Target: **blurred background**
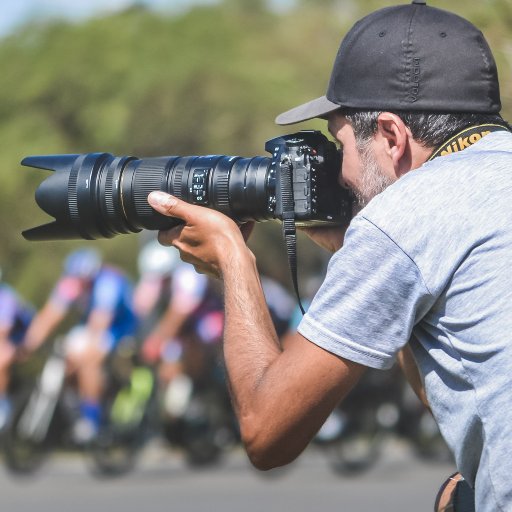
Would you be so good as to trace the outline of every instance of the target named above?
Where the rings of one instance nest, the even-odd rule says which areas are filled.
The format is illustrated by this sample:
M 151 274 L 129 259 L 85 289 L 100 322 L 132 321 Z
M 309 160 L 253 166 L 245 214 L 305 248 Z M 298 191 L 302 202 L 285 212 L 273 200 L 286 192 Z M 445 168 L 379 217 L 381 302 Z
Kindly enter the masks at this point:
M 34 203 L 34 190 L 47 173 L 18 165 L 23 156 L 62 153 L 106 152 L 139 156 L 224 154 L 245 156 L 264 155 L 264 141 L 292 130 L 273 125 L 276 114 L 325 93 L 331 66 L 342 36 L 357 19 L 374 10 L 397 2 L 381 0 L 0 0 L 0 234 L 0 265 L 4 280 L 35 306 L 40 308 L 60 274 L 64 256 L 84 242 L 56 242 L 30 243 L 21 238 L 21 231 L 48 220 Z M 296 510 L 311 510 L 316 504 L 343 503 L 343 496 L 353 496 L 354 510 L 369 510 L 401 493 L 405 510 L 425 499 L 415 510 L 430 510 L 433 490 L 451 468 L 451 462 L 442 455 L 440 471 L 410 461 L 407 450 L 386 446 L 387 463 L 353 483 L 341 483 L 340 475 L 327 470 L 323 461 L 313 457 L 301 469 L 279 474 L 284 492 L 296 497 Z M 181 488 L 173 490 L 181 501 L 175 510 L 219 510 L 253 510 L 244 505 L 247 499 L 262 499 L 266 510 L 281 510 L 291 502 L 250 471 L 242 482 L 239 469 L 248 467 L 242 457 L 213 479 L 195 473 L 197 485 L 219 499 L 199 499 L 187 475 L 159 455 L 141 480 L 130 476 L 134 502 L 146 491 L 149 480 L 163 502 L 172 506 L 172 499 L 164 493 L 168 474 L 180 474 Z M 478 25 L 488 40 L 498 63 L 504 118 L 512 119 L 512 2 L 508 0 L 431 0 L 429 5 L 454 11 Z M 69 485 L 77 494 L 66 496 L 61 507 L 75 506 L 74 497 L 90 491 L 78 484 L 84 476 L 69 459 L 54 468 L 31 489 L 38 498 L 27 503 L 18 482 L 0 481 L 2 492 L 14 510 L 44 510 L 50 482 Z M 289 289 L 291 285 L 279 223 L 259 224 L 250 243 L 258 259 L 260 270 Z M 135 281 L 141 238 L 136 235 L 122 235 L 112 239 L 86 243 L 100 250 L 105 260 L 124 269 Z M 324 272 L 328 256 L 301 236 L 299 240 L 299 271 L 302 283 Z M 316 474 L 324 486 L 318 495 L 309 487 L 311 474 Z M 233 491 L 229 482 L 237 482 L 239 493 L 232 502 L 219 498 Z M 324 122 L 314 121 L 298 127 L 326 130 Z M 398 482 L 410 482 L 412 491 L 404 492 Z M 128 486 L 112 488 L 126 497 Z M 107 492 L 105 502 L 114 499 Z
M 26 155 L 101 151 L 139 156 L 222 154 L 247 156 L 264 155 L 264 141 L 289 131 L 272 123 L 278 113 L 324 93 L 340 39 L 355 20 L 373 10 L 394 3 L 382 0 L 138 0 L 70 1 L 62 0 L 3 0 L 0 27 L 0 138 L 0 217 L 2 238 L 0 262 L 6 280 L 37 305 L 41 302 L 58 274 L 62 257 L 76 243 L 26 243 L 19 232 L 47 219 L 34 203 L 33 192 L 46 173 L 20 167 L 19 162 Z M 477 3 L 460 0 L 435 0 L 431 5 L 452 10 L 478 24 L 491 44 L 499 67 L 504 116 L 512 117 L 512 3 L 508 0 L 483 0 Z M 290 285 L 279 225 L 268 223 L 258 226 L 252 243 L 262 270 Z M 112 240 L 95 242 L 110 261 L 135 272 L 138 236 L 119 236 Z M 304 239 L 299 240 L 299 260 L 303 272 L 310 272 L 324 262 L 325 256 Z M 325 129 L 325 122 L 307 122 L 298 127 Z

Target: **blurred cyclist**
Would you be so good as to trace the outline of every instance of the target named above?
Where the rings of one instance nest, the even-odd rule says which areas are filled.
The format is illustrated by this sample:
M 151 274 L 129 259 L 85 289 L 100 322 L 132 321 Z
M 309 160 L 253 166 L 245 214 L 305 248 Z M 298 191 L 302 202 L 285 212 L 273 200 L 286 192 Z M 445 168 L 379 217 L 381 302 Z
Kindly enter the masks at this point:
M 164 248 L 156 240 L 146 244 L 139 256 L 139 265 L 140 279 L 135 290 L 134 301 L 141 318 L 150 318 L 152 327 L 145 337 L 141 350 L 143 359 L 152 364 L 158 364 L 161 384 L 168 387 L 164 400 L 166 412 L 171 416 L 177 417 L 181 415 L 192 390 L 192 381 L 197 382 L 206 376 L 212 369 L 222 336 L 224 319 L 222 299 L 215 286 L 214 282 L 206 276 L 196 272 L 193 266 L 181 261 L 175 248 Z M 142 320 L 143 325 L 148 323 Z
M 261 275 L 260 278 L 263 291 L 265 298 L 278 338 L 282 338 L 288 331 L 292 316 L 294 315 L 296 307 L 296 301 L 285 288 L 276 280 L 268 276 Z
M 65 262 L 64 270 L 48 300 L 31 324 L 26 335 L 26 346 L 33 351 L 48 338 L 67 316 L 70 311 L 75 308 L 82 314 L 82 320 L 66 335 L 65 350 L 70 372 L 76 373 L 80 403 L 80 417 L 74 426 L 73 437 L 76 443 L 86 443 L 92 441 L 98 432 L 101 420 L 101 399 L 104 386 L 103 373 L 103 364 L 107 356 L 123 338 L 135 335 L 136 317 L 133 311 L 132 300 L 132 287 L 128 278 L 118 269 L 103 265 L 99 253 L 92 249 L 79 249 L 69 255 Z
M 134 292 L 134 308 L 139 318 L 139 331 L 144 338 L 154 328 L 154 323 L 158 320 L 168 304 L 171 290 L 170 286 L 172 274 L 181 263 L 178 252 L 174 249 L 168 250 L 154 240 L 145 244 L 139 254 L 138 261 L 139 279 Z
M 5 282 L 0 282 L 0 430 L 3 430 L 9 419 L 11 411 L 11 405 L 8 395 L 8 389 L 10 377 L 10 368 L 15 359 L 17 350 L 21 345 L 28 327 L 34 315 L 34 311 L 31 306 L 24 302 L 18 294 L 9 286 Z

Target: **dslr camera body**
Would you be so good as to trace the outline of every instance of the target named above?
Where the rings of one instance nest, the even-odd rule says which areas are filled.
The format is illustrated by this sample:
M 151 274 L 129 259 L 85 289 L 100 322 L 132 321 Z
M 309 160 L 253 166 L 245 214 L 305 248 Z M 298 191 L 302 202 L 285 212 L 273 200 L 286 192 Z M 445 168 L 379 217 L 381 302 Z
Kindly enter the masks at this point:
M 239 222 L 272 220 L 293 221 L 294 225 L 307 226 L 326 224 L 347 224 L 352 216 L 352 197 L 349 191 L 338 184 L 342 156 L 334 144 L 318 131 L 302 131 L 269 140 L 264 147 L 271 157 L 260 156 L 249 158 L 221 155 L 195 156 L 171 156 L 140 159 L 132 156 L 117 156 L 107 153 L 37 156 L 28 156 L 22 160 L 21 165 L 55 171 L 37 187 L 35 197 L 39 207 L 54 218 L 53 222 L 26 230 L 22 233 L 26 239 L 35 241 L 48 240 L 110 238 L 118 234 L 137 232 L 143 229 L 158 230 L 171 228 L 182 222 L 178 219 L 163 216 L 152 209 L 146 201 L 150 191 L 161 190 L 188 202 L 218 210 Z

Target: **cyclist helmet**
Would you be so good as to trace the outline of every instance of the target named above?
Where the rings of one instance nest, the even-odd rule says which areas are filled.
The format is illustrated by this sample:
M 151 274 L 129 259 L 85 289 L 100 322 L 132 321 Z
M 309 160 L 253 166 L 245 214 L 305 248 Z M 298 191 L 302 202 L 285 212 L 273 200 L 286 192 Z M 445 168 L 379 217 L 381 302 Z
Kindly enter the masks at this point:
M 95 249 L 89 248 L 79 249 L 71 253 L 66 259 L 64 265 L 64 274 L 70 276 L 86 279 L 92 279 L 100 269 L 101 265 L 101 258 L 99 253 Z
M 179 253 L 177 249 L 173 247 L 165 247 L 159 244 L 158 241 L 154 240 L 146 244 L 139 253 L 138 262 L 139 275 L 151 275 L 157 277 L 164 277 L 170 275 L 176 268 L 180 261 Z

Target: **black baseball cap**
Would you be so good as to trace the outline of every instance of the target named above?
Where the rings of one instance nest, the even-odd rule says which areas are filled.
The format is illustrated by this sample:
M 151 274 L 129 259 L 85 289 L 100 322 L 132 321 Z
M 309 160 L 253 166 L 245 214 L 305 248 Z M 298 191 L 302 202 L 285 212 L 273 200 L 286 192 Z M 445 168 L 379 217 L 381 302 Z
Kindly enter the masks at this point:
M 425 0 L 413 0 L 411 4 L 389 7 L 373 12 L 356 23 L 343 39 L 335 59 L 326 95 L 299 106 L 276 117 L 276 123 L 282 125 L 291 124 L 326 115 L 342 107 L 376 110 L 405 110 L 445 112 L 499 113 L 501 107 L 497 69 L 492 53 L 482 33 L 468 21 L 450 12 L 427 6 Z

